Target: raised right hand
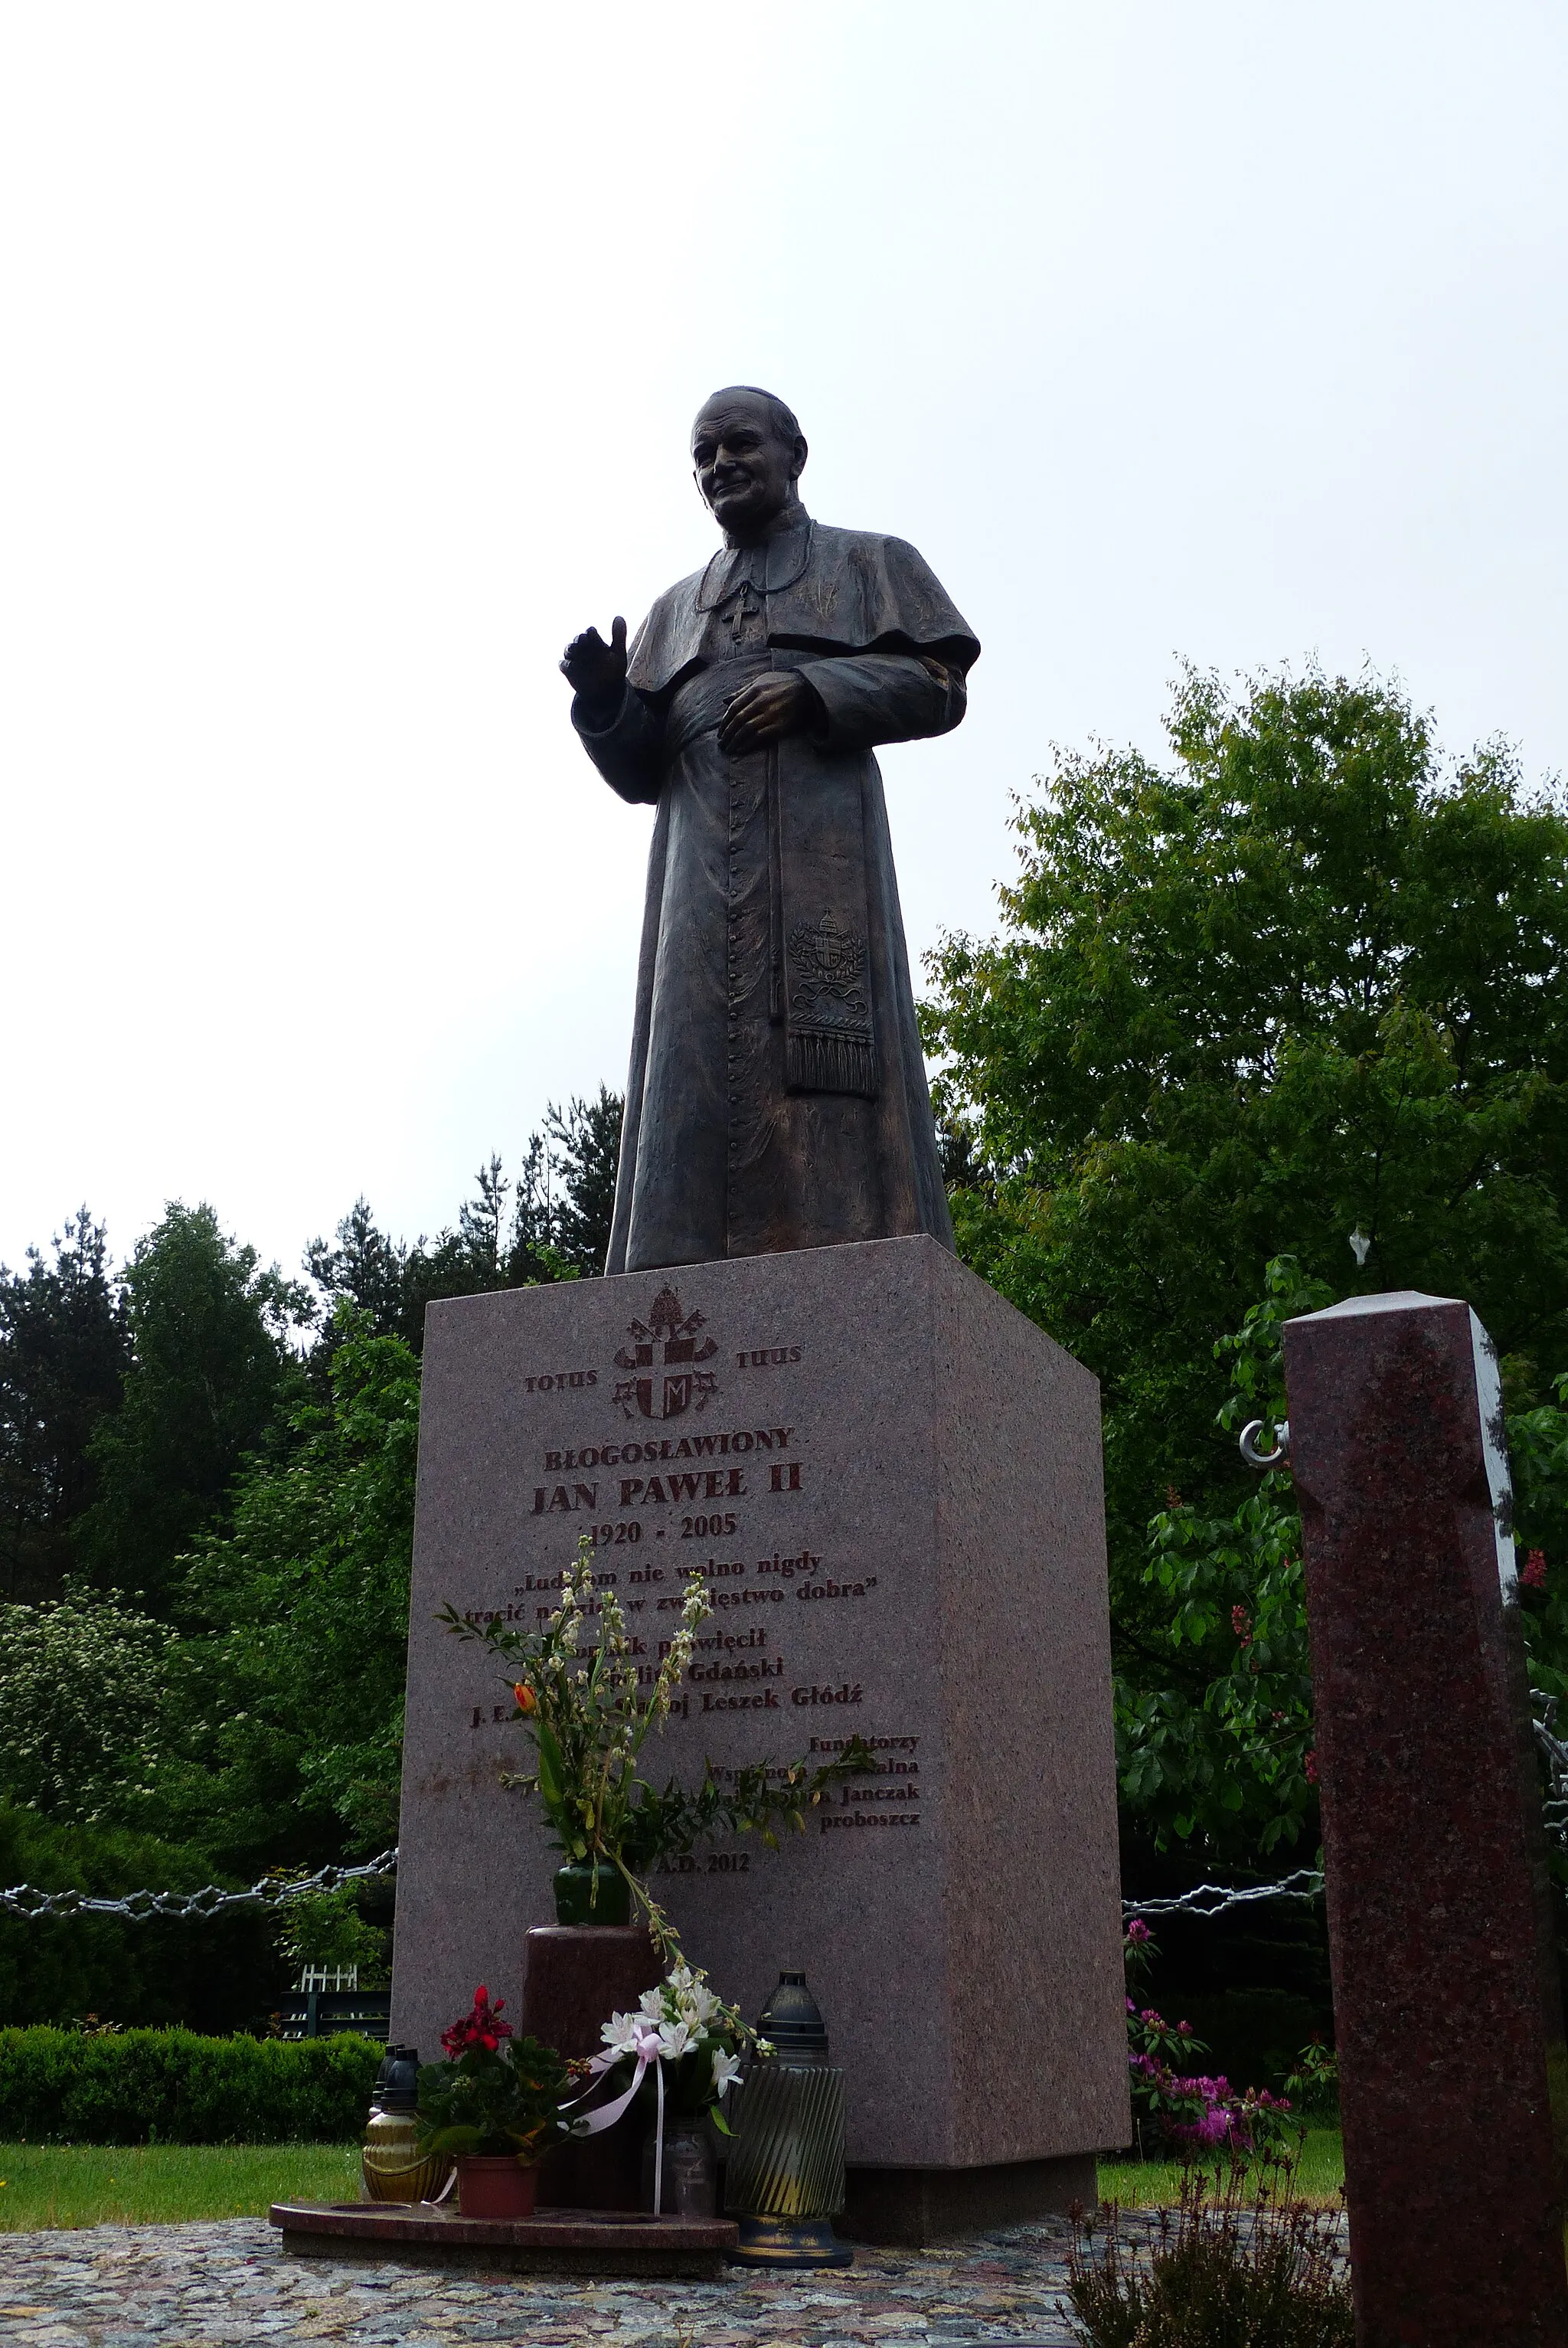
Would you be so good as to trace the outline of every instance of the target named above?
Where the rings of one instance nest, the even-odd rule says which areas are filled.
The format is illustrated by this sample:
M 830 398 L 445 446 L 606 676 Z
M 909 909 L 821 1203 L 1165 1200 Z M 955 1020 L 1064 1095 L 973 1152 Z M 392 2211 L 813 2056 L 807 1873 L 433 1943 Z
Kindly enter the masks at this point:
M 569 643 L 559 666 L 575 692 L 588 708 L 612 716 L 620 705 L 627 674 L 627 626 L 623 616 L 613 620 L 610 642 L 607 644 L 594 627 L 590 627 Z

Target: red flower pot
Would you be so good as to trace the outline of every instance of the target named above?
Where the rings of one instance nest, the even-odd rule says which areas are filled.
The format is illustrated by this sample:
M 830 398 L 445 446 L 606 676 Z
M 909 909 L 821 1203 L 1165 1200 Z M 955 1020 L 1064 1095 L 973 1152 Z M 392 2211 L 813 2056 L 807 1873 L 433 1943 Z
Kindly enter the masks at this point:
M 456 2156 L 458 2209 L 463 2218 L 510 2219 L 530 2217 L 534 2212 L 538 2176 L 537 2165 L 524 2166 L 513 2156 Z

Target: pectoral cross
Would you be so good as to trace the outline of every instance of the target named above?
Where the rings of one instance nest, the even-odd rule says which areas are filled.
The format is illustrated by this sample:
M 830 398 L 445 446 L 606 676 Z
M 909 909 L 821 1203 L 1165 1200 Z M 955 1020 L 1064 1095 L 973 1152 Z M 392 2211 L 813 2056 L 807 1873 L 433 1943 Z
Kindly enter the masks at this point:
M 733 642 L 738 646 L 742 644 L 747 623 L 761 608 L 760 599 L 754 600 L 755 591 L 749 581 L 743 584 L 729 615 L 728 623 Z

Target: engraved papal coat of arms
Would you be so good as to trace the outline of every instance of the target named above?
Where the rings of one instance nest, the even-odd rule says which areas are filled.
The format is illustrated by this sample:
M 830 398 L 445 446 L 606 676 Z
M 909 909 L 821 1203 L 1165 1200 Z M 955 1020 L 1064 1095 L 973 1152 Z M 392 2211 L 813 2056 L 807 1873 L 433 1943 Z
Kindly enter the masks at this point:
M 701 1311 L 683 1315 L 678 1293 L 666 1286 L 654 1300 L 647 1323 L 634 1319 L 628 1331 L 634 1343 L 620 1348 L 613 1357 L 618 1367 L 634 1374 L 615 1386 L 614 1398 L 629 1419 L 637 1414 L 653 1420 L 670 1419 L 693 1406 L 700 1411 L 717 1388 L 717 1375 L 696 1367 L 717 1354 L 716 1342 L 711 1337 L 697 1341 L 705 1321 Z

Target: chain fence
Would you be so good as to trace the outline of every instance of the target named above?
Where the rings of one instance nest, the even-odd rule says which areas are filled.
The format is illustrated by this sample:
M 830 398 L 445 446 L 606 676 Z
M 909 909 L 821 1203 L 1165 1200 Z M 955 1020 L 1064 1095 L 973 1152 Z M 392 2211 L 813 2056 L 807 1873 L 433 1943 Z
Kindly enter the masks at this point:
M 1542 1715 L 1532 1722 L 1537 1749 L 1545 1764 L 1548 1784 L 1543 1802 L 1543 1819 L 1548 1834 L 1563 1848 L 1568 1850 L 1568 1746 L 1556 1735 L 1557 1698 L 1542 1698 Z
M 0 1914 L 26 1918 L 73 1916 L 115 1917 L 137 1921 L 156 1917 L 204 1920 L 247 1905 L 275 1906 L 299 1896 L 333 1891 L 349 1883 L 384 1877 L 395 1871 L 398 1853 L 395 1848 L 363 1864 L 350 1867 L 328 1865 L 311 1877 L 282 1883 L 266 1878 L 246 1890 L 224 1890 L 211 1885 L 190 1893 L 138 1890 L 115 1899 L 71 1890 L 50 1893 L 25 1885 L 0 1890 Z
M 1204 1917 L 1216 1916 L 1239 1904 L 1275 1899 L 1316 1899 L 1324 1890 L 1324 1878 L 1320 1870 L 1304 1869 L 1276 1883 L 1235 1887 L 1204 1884 L 1177 1896 L 1122 1901 L 1122 1916 L 1128 1920 L 1184 1912 Z M 1549 1837 L 1562 1849 L 1568 1851 L 1568 1746 L 1556 1733 L 1557 1699 L 1537 1696 L 1542 1714 L 1532 1720 L 1534 1741 L 1546 1767 L 1547 1785 L 1542 1806 L 1543 1823 Z
M 1143 1918 L 1184 1912 L 1205 1918 L 1219 1915 L 1234 1906 L 1278 1898 L 1311 1900 L 1320 1895 L 1325 1880 L 1319 1870 L 1304 1869 L 1276 1883 L 1235 1887 L 1203 1884 L 1179 1895 L 1122 1901 L 1123 1918 Z
M 362 1864 L 350 1867 L 328 1865 L 309 1877 L 283 1883 L 266 1879 L 245 1890 L 228 1891 L 211 1885 L 190 1893 L 136 1891 L 113 1899 L 71 1890 L 51 1893 L 26 1885 L 0 1890 L 0 1914 L 18 1917 L 103 1916 L 138 1921 L 153 1917 L 207 1919 L 246 1905 L 276 1906 L 294 1897 L 333 1891 L 351 1882 L 383 1878 L 396 1871 L 398 1854 L 395 1847 Z M 1239 1905 L 1276 1899 L 1314 1900 L 1321 1895 L 1325 1883 L 1321 1870 L 1302 1868 L 1277 1882 L 1240 1886 L 1200 1885 L 1180 1894 L 1122 1901 L 1122 1916 L 1129 1920 L 1182 1913 L 1210 1919 Z M 1568 1746 L 1556 1734 L 1557 1699 L 1542 1699 L 1542 1716 L 1532 1719 L 1534 1740 L 1545 1765 L 1548 1784 L 1543 1801 L 1543 1819 L 1550 1838 L 1568 1851 Z
M 51 1893 L 26 1885 L 0 1890 L 0 1913 L 18 1917 L 103 1916 L 138 1921 L 153 1917 L 204 1920 L 245 1905 L 274 1906 L 297 1896 L 333 1891 L 351 1882 L 384 1877 L 395 1871 L 398 1855 L 395 1847 L 369 1862 L 351 1867 L 327 1866 L 310 1877 L 284 1883 L 265 1879 L 247 1890 L 224 1890 L 211 1885 L 191 1893 L 138 1891 L 112 1899 L 72 1890 Z M 1278 1897 L 1312 1899 L 1322 1890 L 1322 1874 L 1304 1869 L 1280 1883 L 1242 1887 L 1200 1886 L 1179 1896 L 1122 1902 L 1123 1915 L 1145 1917 L 1184 1910 L 1203 1916 L 1216 1914 L 1235 1904 Z M 1568 1772 L 1568 1750 L 1558 1746 L 1564 1769 Z M 1568 1804 L 1568 1776 L 1564 1779 L 1564 1801 Z

